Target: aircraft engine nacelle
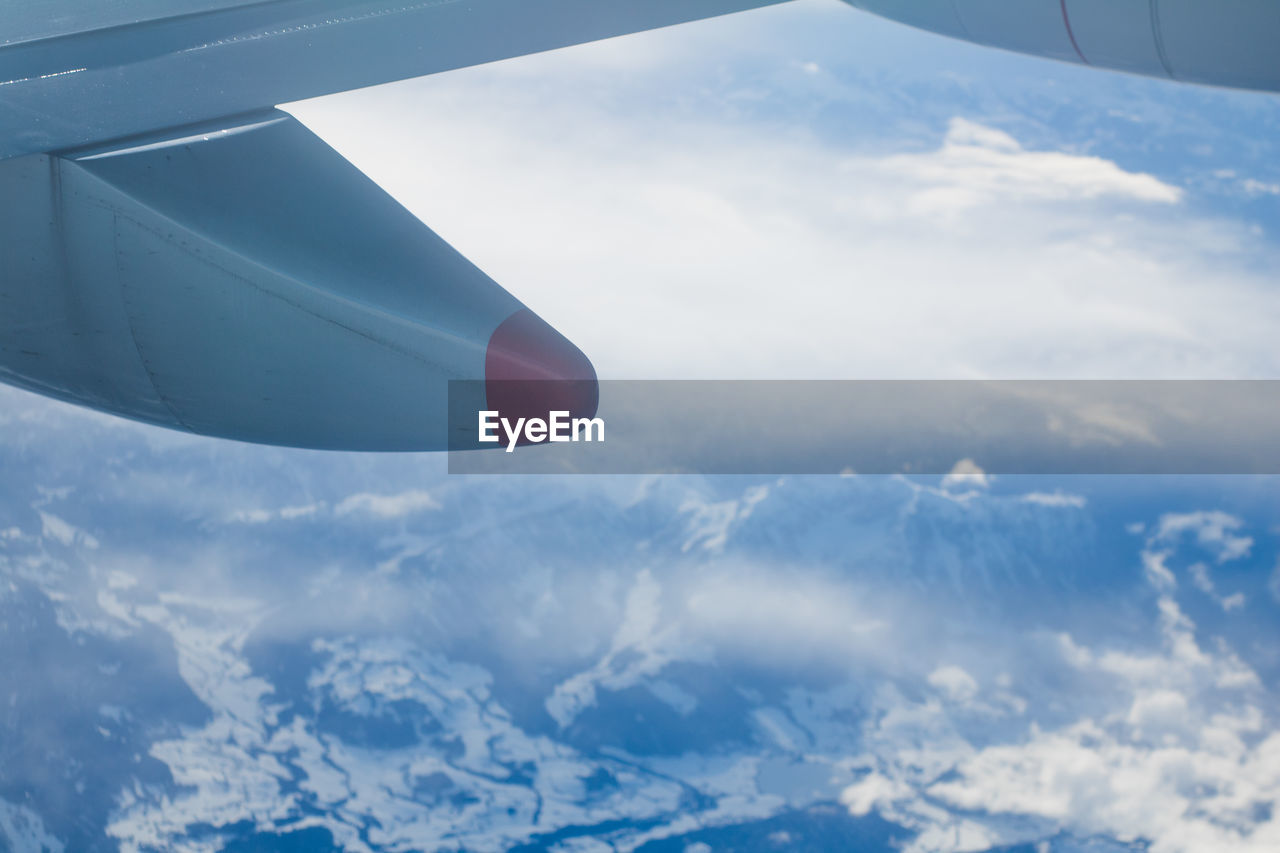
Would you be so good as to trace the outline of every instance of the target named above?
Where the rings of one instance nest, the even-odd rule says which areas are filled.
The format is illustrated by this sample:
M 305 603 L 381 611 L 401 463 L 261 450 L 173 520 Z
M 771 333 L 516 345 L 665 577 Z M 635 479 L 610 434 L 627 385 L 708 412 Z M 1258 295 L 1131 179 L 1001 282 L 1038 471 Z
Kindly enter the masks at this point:
M 1280 42 L 1280 4 L 1271 0 L 845 0 L 852 5 L 910 25 L 981 44 L 1102 67 L 1191 82 L 1274 91 L 1280 88 L 1280 64 L 1277 60 L 1277 46 Z
M 0 251 L 6 273 L 0 285 L 0 379 L 60 398 L 167 427 L 255 442 L 307 447 L 370 450 L 425 450 L 446 448 L 448 380 L 573 380 L 533 386 L 550 389 L 544 405 L 593 416 L 597 396 L 594 369 L 579 350 L 448 245 L 332 149 L 283 112 L 273 111 L 233 121 L 62 155 L 34 155 L 0 162 L 4 199 Z

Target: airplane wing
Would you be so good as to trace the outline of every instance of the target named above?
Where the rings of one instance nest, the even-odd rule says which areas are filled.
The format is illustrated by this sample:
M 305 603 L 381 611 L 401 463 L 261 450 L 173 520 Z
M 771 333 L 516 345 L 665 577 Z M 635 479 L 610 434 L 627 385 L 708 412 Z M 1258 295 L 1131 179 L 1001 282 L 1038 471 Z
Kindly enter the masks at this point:
M 882 16 L 928 30 L 980 44 L 1085 65 L 1186 82 L 1267 91 L 1280 91 L 1280 4 L 1272 0 L 844 0 L 850 4 Z
M 581 352 L 442 240 L 326 144 L 287 114 L 271 110 L 127 144 L 94 147 L 55 157 L 36 155 L 0 163 L 5 190 L 5 243 L 16 248 L 6 260 L 3 360 L 11 382 L 54 396 L 171 428 L 262 443 L 336 449 L 411 450 L 445 448 L 446 383 L 454 379 L 528 380 L 541 390 L 541 411 L 595 412 L 595 373 Z
M 0 158 L 65 149 L 255 110 L 326 94 L 453 69 L 782 2 L 776 0 L 269 0 L 41 0 L 6 4 L 0 15 Z
M 39 0 L 0 11 L 0 198 L 0 258 L 7 273 L 0 282 L 0 379 L 38 392 L 162 426 L 248 441 L 318 448 L 431 451 L 447 447 L 448 380 L 485 380 L 474 409 L 500 406 L 514 417 L 561 410 L 590 418 L 597 399 L 594 369 L 580 351 L 290 116 L 270 108 L 281 103 L 760 6 L 779 0 L 123 0 L 100 3 Z
M 526 417 L 558 410 L 590 418 L 597 406 L 596 376 L 586 356 L 292 118 L 271 108 L 277 104 L 782 2 L 773 0 L 27 0 L 0 8 L 0 304 L 0 380 L 152 424 L 242 440 L 319 448 L 425 450 L 449 447 L 448 381 L 481 379 L 474 406 Z M 1280 2 L 1258 0 L 846 0 L 877 14 L 980 43 L 1078 62 L 1202 82 L 1280 90 Z
M 0 158 L 58 150 L 236 114 L 322 95 L 785 2 L 781 0 L 180 0 L 29 0 L 3 5 L 0 22 Z M 1280 35 L 1280 5 L 1272 0 L 845 0 L 852 5 L 909 24 L 978 43 L 1087 64 L 1196 82 L 1270 90 L 1280 89 L 1280 66 L 1274 44 Z

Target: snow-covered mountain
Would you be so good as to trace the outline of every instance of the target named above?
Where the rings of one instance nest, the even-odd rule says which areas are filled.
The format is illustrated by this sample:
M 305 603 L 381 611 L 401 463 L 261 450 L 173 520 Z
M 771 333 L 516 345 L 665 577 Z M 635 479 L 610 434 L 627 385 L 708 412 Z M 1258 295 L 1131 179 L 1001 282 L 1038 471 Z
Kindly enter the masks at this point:
M 464 850 L 553 849 L 1264 850 L 1280 842 L 1280 740 L 1272 707 L 1279 656 L 1273 481 L 934 478 L 454 478 L 437 458 L 302 453 L 202 440 L 136 427 L 6 390 L 0 501 L 0 850 Z

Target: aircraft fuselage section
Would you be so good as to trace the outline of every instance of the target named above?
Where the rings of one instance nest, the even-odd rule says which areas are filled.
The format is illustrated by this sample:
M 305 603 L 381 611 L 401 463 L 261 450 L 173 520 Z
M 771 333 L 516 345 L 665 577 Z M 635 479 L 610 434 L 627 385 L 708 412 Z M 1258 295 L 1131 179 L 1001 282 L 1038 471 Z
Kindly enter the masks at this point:
M 1280 92 L 1280 4 L 1271 0 L 844 0 L 851 5 L 906 24 L 980 44 L 1102 68 L 1196 83 Z

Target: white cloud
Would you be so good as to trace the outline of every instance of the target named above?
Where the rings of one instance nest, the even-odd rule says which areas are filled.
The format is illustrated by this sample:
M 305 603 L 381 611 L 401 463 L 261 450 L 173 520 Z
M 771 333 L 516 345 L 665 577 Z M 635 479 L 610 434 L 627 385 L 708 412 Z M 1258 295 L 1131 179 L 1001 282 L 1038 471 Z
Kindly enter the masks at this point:
M 1081 723 L 1053 733 L 1038 732 L 1024 745 L 987 748 L 957 766 L 958 779 L 929 786 L 928 794 L 956 808 L 1041 818 L 1066 825 L 1079 836 L 1103 835 L 1124 840 L 1149 839 L 1155 853 L 1198 853 L 1202 851 L 1264 851 L 1280 842 L 1280 822 L 1271 819 L 1255 826 L 1253 809 L 1260 804 L 1275 805 L 1280 798 L 1280 735 L 1272 735 L 1250 751 L 1229 730 L 1239 720 L 1222 720 L 1227 738 L 1223 743 L 1212 743 L 1207 736 L 1194 744 L 1152 748 L 1136 745 L 1092 723 Z
M 62 853 L 66 846 L 47 830 L 39 815 L 25 806 L 0 799 L 0 840 L 6 841 L 8 847 L 15 851 L 40 851 L 40 853 Z
M 756 505 L 768 498 L 769 490 L 768 486 L 755 486 L 750 488 L 738 499 L 710 503 L 689 499 L 681 508 L 682 512 L 688 513 L 689 518 L 685 540 L 681 547 L 684 552 L 698 550 L 714 553 L 723 550 L 734 527 L 749 519 Z
M 941 482 L 941 486 L 944 490 L 959 487 L 989 488 L 992 478 L 978 465 L 971 459 L 966 458 L 957 462 L 948 474 L 944 476 Z
M 1212 595 L 1215 591 L 1214 586 L 1207 567 L 1202 563 L 1194 563 L 1188 570 L 1196 587 L 1207 594 Z
M 1241 187 L 1246 194 L 1254 196 L 1261 195 L 1280 195 L 1280 184 L 1263 182 L 1252 178 L 1241 181 Z
M 912 796 L 913 790 L 905 783 L 873 771 L 857 783 L 847 788 L 841 793 L 840 800 L 856 816 L 864 816 L 877 809 L 889 806 L 896 801 Z
M 1219 595 L 1209 569 L 1204 563 L 1194 563 L 1188 570 L 1196 587 L 1216 602 L 1227 612 L 1242 607 L 1246 601 L 1244 594 L 1239 592 L 1228 595 Z
M 978 684 L 970 674 L 960 667 L 953 665 L 939 667 L 927 677 L 927 682 L 941 692 L 944 696 L 952 701 L 963 703 L 971 701 L 978 694 Z
M 1247 600 L 1245 595 L 1241 592 L 1237 592 L 1220 598 L 1219 603 L 1225 612 L 1229 612 L 1232 610 L 1242 608 L 1245 604 Z
M 1270 343 L 1280 316 L 1267 273 L 1275 251 L 1246 223 L 1224 220 L 1199 209 L 1173 184 L 1102 158 L 1040 145 L 1034 150 L 981 116 L 956 116 L 950 123 L 870 146 L 855 134 L 836 143 L 819 128 L 745 119 L 735 107 L 756 86 L 794 86 L 787 94 L 819 111 L 819 87 L 843 61 L 839 54 L 808 56 L 824 73 L 806 74 L 790 59 L 785 83 L 738 80 L 734 70 L 750 65 L 752 45 L 717 40 L 713 50 L 698 40 L 710 27 L 650 33 L 607 46 L 619 68 L 603 64 L 584 76 L 572 50 L 296 105 L 296 113 L 477 264 L 583 347 L 605 378 L 1258 377 L 1280 373 L 1280 355 Z M 795 16 L 821 16 L 822 27 L 857 23 L 810 6 L 796 6 Z M 624 64 L 621 55 L 647 56 L 660 45 L 677 45 L 661 63 Z M 839 83 L 852 99 L 875 82 L 844 79 Z
M 809 577 L 798 577 L 785 570 L 769 570 L 734 562 L 721 567 L 707 567 L 679 589 L 681 609 L 677 616 L 686 623 L 685 633 L 729 655 L 741 655 L 755 665 L 774 665 L 787 668 L 883 658 L 886 638 L 892 635 L 893 618 L 884 601 L 872 602 L 866 593 L 832 581 Z
M 917 832 L 906 849 L 915 853 L 946 853 L 1030 842 L 1060 834 L 1148 843 L 1153 853 L 1259 853 L 1280 844 L 1280 742 L 1259 677 L 1220 640 L 1212 650 L 1201 646 L 1195 626 L 1171 596 L 1178 590 L 1163 562 L 1174 556 L 1165 543 L 1188 531 L 1208 531 L 1208 541 L 1233 554 L 1240 547 L 1222 543 L 1238 537 L 1230 518 L 1212 512 L 1163 517 L 1144 554 L 1147 578 L 1156 594 L 1161 648 L 1152 652 L 1089 648 L 1063 633 L 1053 646 L 1064 661 L 1091 685 L 1074 721 L 1046 728 L 1033 722 L 1022 736 L 988 742 L 963 736 L 950 715 L 933 700 L 912 702 L 893 692 L 881 692 L 865 732 L 869 750 L 868 775 L 846 789 L 841 799 L 855 815 L 876 812 Z M 928 683 L 948 695 L 981 700 L 983 691 L 965 671 L 945 666 L 929 676 Z M 1052 663 L 1044 660 L 1037 669 L 1052 671 Z M 919 736 L 921 722 L 927 726 L 928 737 Z M 902 719 L 921 721 L 904 729 Z
M 387 519 L 399 518 L 426 510 L 439 510 L 441 505 L 427 492 L 420 490 L 411 490 L 389 496 L 370 493 L 361 493 L 349 496 L 340 502 L 334 509 L 334 515 L 341 516 L 357 513 L 364 513 Z
M 251 524 L 264 524 L 278 520 L 294 520 L 312 517 L 323 509 L 324 505 L 320 503 L 286 506 L 275 509 L 245 509 L 233 511 L 228 517 L 228 521 L 232 523 Z
M 1021 501 L 1047 507 L 1082 509 L 1087 505 L 1087 500 L 1084 496 L 1065 493 L 1058 491 L 1053 493 L 1033 492 L 1025 494 L 1019 497 Z
M 1248 556 L 1253 544 L 1252 537 L 1239 535 L 1236 531 L 1243 527 L 1243 520 L 1221 511 L 1202 511 L 1190 513 L 1171 513 L 1162 516 L 1153 538 L 1158 541 L 1167 543 L 1176 541 L 1183 534 L 1193 534 L 1200 545 L 1215 552 L 1220 564 Z
M 57 516 L 47 512 L 39 511 L 42 527 L 42 537 L 56 541 L 66 547 L 82 546 L 90 550 L 98 549 L 99 544 L 96 538 L 84 531 L 79 529 Z
M 1252 537 L 1241 534 L 1244 523 L 1241 519 L 1221 511 L 1200 511 L 1188 513 L 1170 513 L 1162 515 L 1148 538 L 1148 546 L 1143 551 L 1141 557 L 1147 579 L 1157 589 L 1167 595 L 1176 590 L 1178 585 L 1177 576 L 1168 563 L 1175 547 L 1183 537 L 1192 537 L 1200 546 L 1213 554 L 1217 563 L 1221 564 L 1248 557 L 1254 543 Z M 1243 606 L 1246 600 L 1243 593 L 1220 594 L 1208 567 L 1200 561 L 1188 565 L 1187 571 L 1194 586 L 1211 598 L 1226 612 Z
M 1147 549 L 1142 552 L 1141 558 L 1146 578 L 1151 585 L 1162 592 L 1168 593 L 1174 591 L 1177 587 L 1177 581 L 1173 571 L 1165 564 L 1170 554 L 1166 552 Z
M 618 690 L 633 684 L 643 677 L 655 675 L 678 654 L 675 649 L 682 645 L 678 627 L 661 618 L 661 602 L 662 588 L 648 570 L 640 572 L 626 598 L 623 620 L 614 634 L 609 650 L 591 667 L 575 674 L 556 686 L 544 704 L 549 714 L 562 728 L 570 724 L 581 712 L 595 705 L 597 688 Z
M 696 564 L 699 570 L 684 578 L 680 572 L 662 582 L 649 569 L 639 571 L 627 592 L 617 625 L 603 652 L 589 657 L 587 665 L 559 683 L 544 702 L 549 715 L 563 728 L 596 703 L 598 690 L 618 691 L 641 683 L 648 685 L 672 662 L 743 661 L 754 667 L 773 667 L 786 672 L 823 667 L 841 669 L 853 662 L 863 664 L 897 660 L 898 649 L 885 648 L 894 622 L 890 605 L 880 596 L 830 580 L 798 576 L 793 572 L 729 561 L 722 564 Z M 954 691 L 958 702 L 964 698 L 963 670 L 943 669 L 938 689 Z M 672 694 L 659 680 L 654 694 L 681 713 L 692 708 L 687 697 Z
M 1182 191 L 1150 175 L 1126 172 L 1114 163 L 1098 158 L 1055 152 L 1026 151 L 1011 135 L 963 118 L 953 118 L 941 148 L 933 152 L 892 156 L 879 161 L 878 167 L 910 184 L 906 201 L 911 212 L 925 216 L 958 214 L 989 204 L 1032 201 L 1066 201 L 1111 198 L 1172 205 L 1182 200 Z

